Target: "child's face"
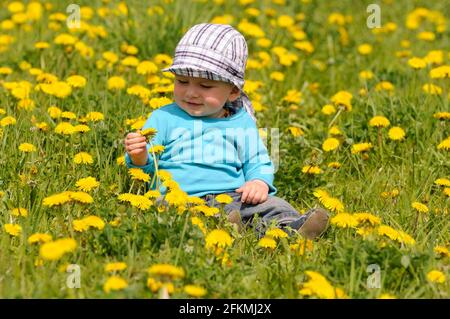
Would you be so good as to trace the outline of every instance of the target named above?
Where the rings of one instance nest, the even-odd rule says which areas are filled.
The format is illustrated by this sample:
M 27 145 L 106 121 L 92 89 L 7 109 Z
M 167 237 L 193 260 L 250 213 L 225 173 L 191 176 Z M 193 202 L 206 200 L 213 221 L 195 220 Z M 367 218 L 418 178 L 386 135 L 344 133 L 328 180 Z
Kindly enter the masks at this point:
M 220 117 L 223 113 L 223 107 L 227 101 L 231 102 L 237 99 L 240 95 L 239 89 L 231 84 L 224 82 L 211 80 L 200 78 L 188 77 L 176 75 L 175 77 L 174 92 L 174 100 L 182 109 L 192 116 Z

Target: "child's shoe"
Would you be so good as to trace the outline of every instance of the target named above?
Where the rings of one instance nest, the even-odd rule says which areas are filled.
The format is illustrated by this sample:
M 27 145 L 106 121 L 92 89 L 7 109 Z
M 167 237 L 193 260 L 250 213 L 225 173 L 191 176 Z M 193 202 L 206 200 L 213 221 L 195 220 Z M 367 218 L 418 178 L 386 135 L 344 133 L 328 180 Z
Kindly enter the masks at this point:
M 329 216 L 326 210 L 322 208 L 316 208 L 309 210 L 304 216 L 303 214 L 299 221 L 302 225 L 298 228 L 298 232 L 304 237 L 308 239 L 314 239 L 320 236 L 327 228 L 328 224 Z

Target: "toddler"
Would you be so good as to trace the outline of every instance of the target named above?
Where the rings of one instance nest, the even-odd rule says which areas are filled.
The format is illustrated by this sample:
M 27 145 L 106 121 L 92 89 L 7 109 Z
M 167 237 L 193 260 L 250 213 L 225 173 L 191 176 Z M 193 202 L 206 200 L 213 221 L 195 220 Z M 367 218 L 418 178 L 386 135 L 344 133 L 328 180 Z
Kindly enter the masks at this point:
M 165 149 L 158 160 L 158 168 L 170 172 L 173 178 L 188 195 L 203 198 L 209 206 L 220 206 L 215 201 L 215 196 L 225 193 L 233 198 L 233 202 L 224 207 L 230 221 L 237 224 L 251 222 L 257 213 L 260 217 L 260 222 L 256 227 L 259 233 L 263 234 L 268 225 L 274 222 L 279 228 L 288 228 L 297 231 L 305 237 L 311 239 L 318 237 L 327 227 L 328 215 L 326 211 L 320 208 L 312 209 L 302 216 L 290 204 L 281 198 L 274 196 L 277 190 L 273 184 L 274 176 L 274 169 L 266 148 L 259 135 L 252 105 L 247 95 L 243 92 L 244 76 L 248 53 L 247 44 L 243 35 L 229 25 L 203 23 L 193 26 L 182 38 L 176 48 L 173 64 L 162 72 L 171 72 L 175 75 L 174 92 L 174 102 L 158 109 L 151 113 L 143 128 L 155 128 L 157 132 L 152 141 L 152 145 L 163 145 Z M 141 168 L 147 173 L 154 172 L 154 163 L 148 152 L 150 146 L 140 133 L 129 133 L 125 139 L 126 152 L 125 156 L 127 168 Z

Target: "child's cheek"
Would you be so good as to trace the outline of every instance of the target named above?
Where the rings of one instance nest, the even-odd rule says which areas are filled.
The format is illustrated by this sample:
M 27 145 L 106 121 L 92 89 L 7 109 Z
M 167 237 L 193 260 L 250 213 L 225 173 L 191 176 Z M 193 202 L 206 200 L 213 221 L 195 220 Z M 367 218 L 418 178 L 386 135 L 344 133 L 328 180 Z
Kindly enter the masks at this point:
M 223 106 L 217 98 L 212 96 L 207 96 L 209 97 L 205 97 L 204 102 L 207 106 L 216 108 L 221 107 Z

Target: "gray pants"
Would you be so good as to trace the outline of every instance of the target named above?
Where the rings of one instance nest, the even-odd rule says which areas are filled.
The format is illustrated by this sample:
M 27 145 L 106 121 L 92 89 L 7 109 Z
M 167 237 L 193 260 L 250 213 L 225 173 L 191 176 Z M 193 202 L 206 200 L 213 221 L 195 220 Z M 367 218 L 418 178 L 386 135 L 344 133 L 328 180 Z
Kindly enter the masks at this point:
M 268 226 L 274 223 L 277 228 L 284 228 L 288 226 L 294 229 L 298 229 L 303 223 L 305 219 L 306 215 L 300 215 L 295 208 L 291 206 L 288 202 L 281 198 L 274 196 L 269 196 L 265 202 L 256 205 L 243 203 L 241 201 L 241 193 L 233 192 L 224 193 L 233 198 L 233 202 L 224 206 L 225 213 L 229 213 L 234 210 L 240 211 L 243 224 L 250 224 L 255 227 L 260 236 L 263 235 Z M 219 194 L 210 194 L 202 197 L 207 203 L 210 206 L 220 207 L 221 204 L 215 202 L 215 197 Z M 253 217 L 257 214 L 260 218 L 258 223 L 254 226 Z

